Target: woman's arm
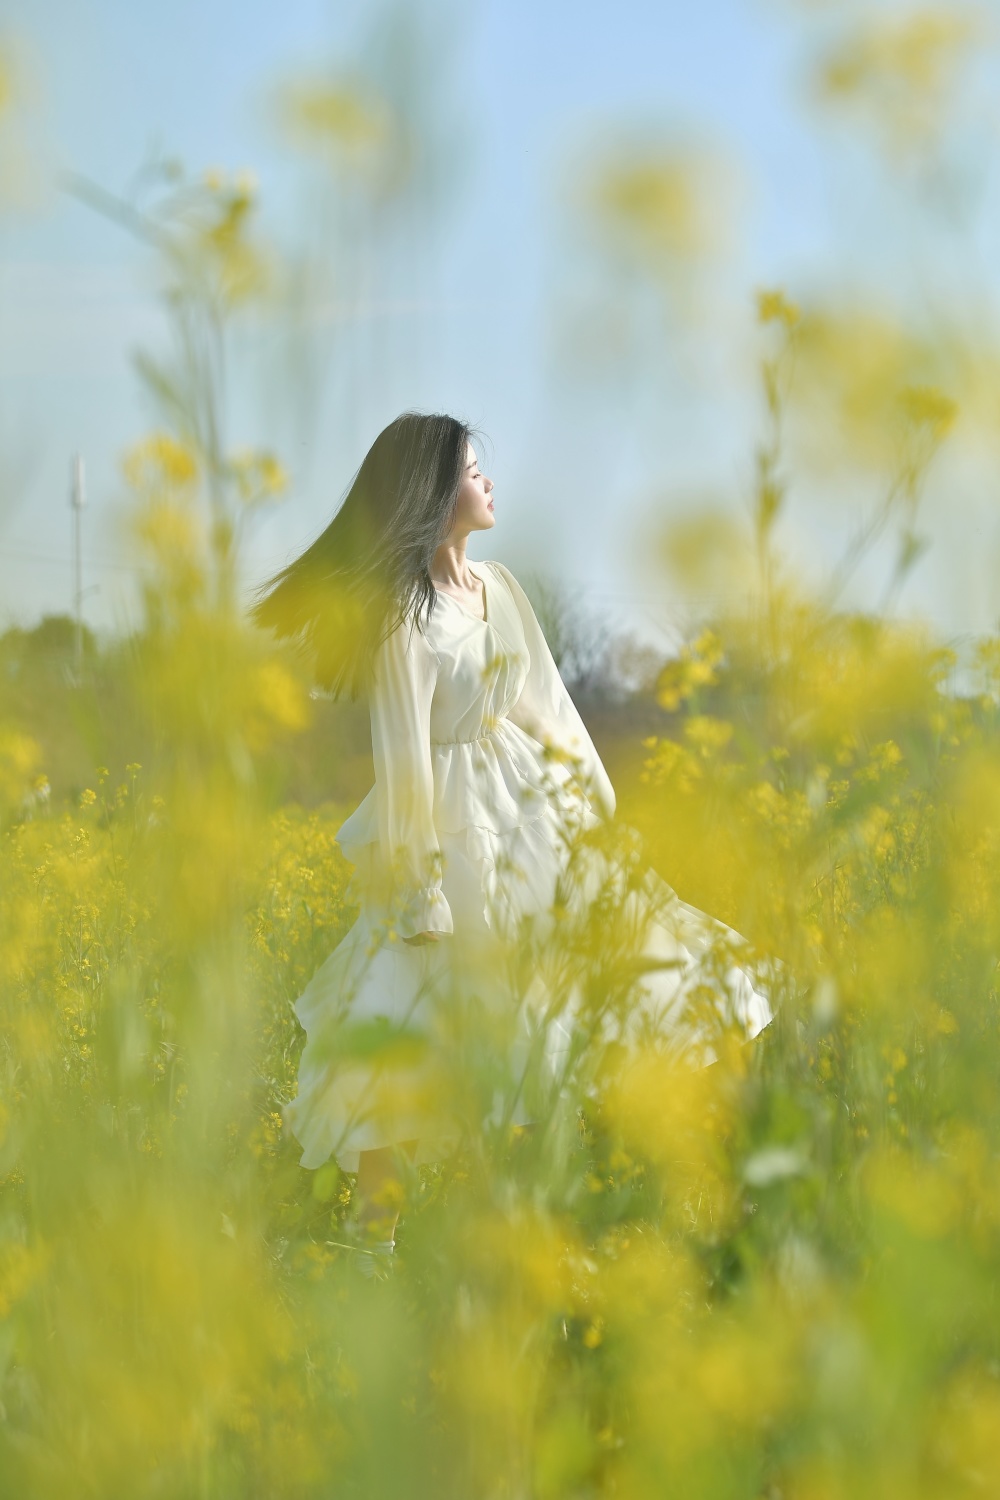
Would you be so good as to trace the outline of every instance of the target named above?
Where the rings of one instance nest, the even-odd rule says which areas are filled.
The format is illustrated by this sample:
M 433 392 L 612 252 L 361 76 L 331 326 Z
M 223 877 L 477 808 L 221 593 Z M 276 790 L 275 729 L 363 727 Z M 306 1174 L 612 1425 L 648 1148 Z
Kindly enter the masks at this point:
M 437 656 L 417 628 L 407 621 L 397 627 L 376 651 L 370 709 L 380 839 L 386 864 L 394 873 L 396 894 L 402 898 L 399 934 L 407 939 L 426 933 L 453 933 L 452 912 L 441 888 L 443 861 L 433 820 L 434 788 L 430 741 L 430 713 L 438 666 Z
M 511 591 L 519 612 L 530 659 L 529 672 L 523 689 L 510 715 L 511 720 L 534 738 L 577 763 L 582 784 L 590 799 L 609 820 L 614 815 L 616 804 L 615 792 L 589 733 L 562 679 L 529 599 L 510 571 L 502 564 L 493 561 L 492 566 L 501 574 Z

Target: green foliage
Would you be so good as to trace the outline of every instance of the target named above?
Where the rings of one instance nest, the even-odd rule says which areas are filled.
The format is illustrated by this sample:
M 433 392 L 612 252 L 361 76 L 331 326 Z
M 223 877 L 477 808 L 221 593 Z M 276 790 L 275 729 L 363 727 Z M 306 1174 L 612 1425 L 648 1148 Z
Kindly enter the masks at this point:
M 775 959 L 776 1022 L 751 1045 L 720 1039 L 720 1061 L 700 1070 L 653 1043 L 631 1051 L 595 1021 L 635 1002 L 613 959 L 620 908 L 605 900 L 590 926 L 558 925 L 545 961 L 591 973 L 580 1048 L 559 1092 L 529 1070 L 537 1121 L 530 1132 L 480 1110 L 492 1089 L 512 1098 L 504 1025 L 481 1031 L 473 1007 L 443 1045 L 437 1075 L 464 1124 L 456 1151 L 405 1173 L 396 1265 L 388 1282 L 358 1277 L 348 1226 L 355 1180 L 335 1163 L 304 1171 L 280 1110 L 294 1092 L 301 1033 L 289 1005 L 353 921 L 345 865 L 332 836 L 346 806 L 282 804 L 279 783 L 253 771 L 307 729 L 306 685 L 211 603 L 177 595 L 168 578 L 122 703 L 152 756 L 56 800 L 30 738 L 10 722 L 4 732 L 3 1109 L 0 1203 L 3 1429 L 0 1472 L 10 1493 L 58 1494 L 82 1475 L 93 1491 L 326 1494 L 333 1473 L 343 1494 L 733 1495 L 975 1492 L 965 1473 L 992 1473 L 999 1328 L 993 1315 L 1000 1209 L 995 1187 L 1000 756 L 993 642 L 982 643 L 978 697 L 947 692 L 948 657 L 930 640 L 878 621 L 831 615 L 773 591 L 766 614 L 718 621 L 664 667 L 659 688 L 677 734 L 646 740 L 643 774 L 621 789 L 624 827 L 606 834 L 613 867 L 651 858 L 682 894 L 746 931 L 762 963 Z M 354 1057 L 400 1047 L 370 1027 L 354 1037 Z
M 874 1500 L 992 1495 L 1000 1486 L 998 959 L 1000 955 L 1000 639 L 982 640 L 964 693 L 941 643 L 884 615 L 925 544 L 916 527 L 928 468 L 956 413 L 934 382 L 949 353 L 865 307 L 799 309 L 776 290 L 759 294 L 765 429 L 756 457 L 750 547 L 716 515 L 688 517 L 663 540 L 667 567 L 730 600 L 657 674 L 662 733 L 636 735 L 618 782 L 620 822 L 572 854 L 609 875 L 592 905 L 565 902 L 541 944 L 528 932 L 509 963 L 509 1008 L 489 1013 L 473 961 L 434 1041 L 363 1022 L 331 1034 L 330 1067 L 383 1062 L 378 1108 L 418 1095 L 458 1127 L 455 1148 L 418 1167 L 400 1159 L 402 1211 L 391 1277 L 359 1278 L 349 1224 L 357 1183 L 331 1159 L 310 1172 L 282 1121 L 295 1089 L 302 1034 L 290 1006 L 354 921 L 351 887 L 333 832 L 366 783 L 356 721 L 322 714 L 299 667 L 248 632 L 233 602 L 243 517 L 286 490 L 286 474 L 268 450 L 232 450 L 222 424 L 227 322 L 267 294 L 272 255 L 255 234 L 253 183 L 212 174 L 192 184 L 164 165 L 155 208 L 101 203 L 160 248 L 176 338 L 169 356 L 140 356 L 139 372 L 171 422 L 126 454 L 130 534 L 147 567 L 142 630 L 104 654 L 90 649 L 88 688 L 60 676 L 65 624 L 4 637 L 0 754 L 0 1487 L 8 1495 L 358 1497 Z M 719 1028 L 714 1065 L 699 1068 L 655 1034 L 628 1042 L 642 968 L 630 900 L 650 859 L 683 897 L 746 932 L 777 1017 L 751 1045 Z M 717 231 L 703 162 L 672 150 L 606 157 L 589 193 L 613 251 L 685 309 Z M 828 104 L 874 115 L 893 151 L 932 138 L 972 30 L 927 16 L 842 34 L 819 77 Z M 791 415 L 798 445 L 823 477 L 878 473 L 883 496 L 822 588 L 798 588 L 775 542 L 791 496 L 784 439 Z M 283 117 L 293 132 L 402 200 L 409 121 L 369 89 L 334 79 L 287 92 Z M 515 1066 L 514 1017 L 536 1008 L 538 978 L 551 1014 L 575 1010 L 574 1046 L 555 1080 L 542 1067 L 539 1026 Z M 881 615 L 843 610 L 842 590 L 875 539 L 896 534 L 895 564 Z M 555 644 L 582 657 L 597 650 L 587 632 Z M 990 362 L 967 375 L 966 392 L 990 391 Z M 531 1129 L 511 1123 L 521 1098 L 532 1107 Z

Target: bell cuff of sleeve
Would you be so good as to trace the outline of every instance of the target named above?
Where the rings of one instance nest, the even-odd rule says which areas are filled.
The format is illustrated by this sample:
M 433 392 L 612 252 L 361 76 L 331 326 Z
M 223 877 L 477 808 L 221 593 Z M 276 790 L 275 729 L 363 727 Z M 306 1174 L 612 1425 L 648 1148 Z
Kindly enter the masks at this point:
M 449 934 L 454 932 L 453 918 L 449 904 L 440 886 L 428 886 L 417 891 L 409 902 L 399 921 L 398 930 L 402 937 L 407 938 L 426 932 Z

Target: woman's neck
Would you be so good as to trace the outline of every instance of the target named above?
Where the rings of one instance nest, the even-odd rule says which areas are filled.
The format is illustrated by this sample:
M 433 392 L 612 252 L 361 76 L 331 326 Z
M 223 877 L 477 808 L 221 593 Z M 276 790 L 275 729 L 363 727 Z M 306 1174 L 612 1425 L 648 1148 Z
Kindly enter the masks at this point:
M 469 567 L 466 551 L 467 535 L 458 540 L 441 544 L 436 550 L 430 570 L 432 581 L 436 584 L 441 584 L 467 590 L 477 588 L 478 584 Z

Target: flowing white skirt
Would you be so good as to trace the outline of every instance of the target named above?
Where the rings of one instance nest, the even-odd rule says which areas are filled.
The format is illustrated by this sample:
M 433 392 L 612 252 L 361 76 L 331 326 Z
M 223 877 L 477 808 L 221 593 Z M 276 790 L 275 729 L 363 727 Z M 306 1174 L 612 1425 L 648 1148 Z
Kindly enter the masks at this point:
M 666 1044 L 688 1055 L 696 1066 L 714 1061 L 713 1032 L 730 1027 L 751 1039 L 773 1019 L 769 998 L 740 960 L 745 946 L 737 933 L 685 902 L 652 870 L 592 839 L 602 820 L 559 773 L 529 818 L 504 828 L 476 822 L 439 834 L 444 860 L 442 888 L 452 910 L 454 932 L 427 944 L 408 944 L 395 932 L 392 907 L 379 898 L 378 848 L 371 819 L 362 841 L 340 840 L 356 868 L 350 891 L 361 903 L 357 920 L 293 1004 L 307 1038 L 300 1059 L 297 1096 L 284 1107 L 284 1121 L 302 1147 L 300 1165 L 315 1169 L 333 1157 L 345 1171 L 356 1171 L 362 1151 L 416 1139 L 416 1162 L 442 1159 L 478 1119 L 527 1124 L 540 1106 L 536 1078 L 562 1088 L 591 1037 L 635 1047 Z

